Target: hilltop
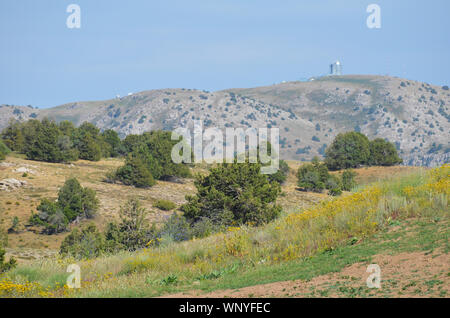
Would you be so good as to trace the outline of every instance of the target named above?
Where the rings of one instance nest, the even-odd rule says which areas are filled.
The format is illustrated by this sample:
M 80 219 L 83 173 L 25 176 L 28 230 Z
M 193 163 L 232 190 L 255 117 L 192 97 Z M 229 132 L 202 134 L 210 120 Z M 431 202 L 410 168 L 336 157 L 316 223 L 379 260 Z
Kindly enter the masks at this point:
M 30 106 L 0 105 L 0 128 L 4 128 L 10 119 L 23 120 L 48 117 L 57 121 L 68 120 L 78 125 L 85 121 L 91 122 L 101 129 L 115 129 L 122 136 L 158 129 L 171 130 L 177 127 L 190 127 L 194 120 L 202 120 L 205 127 L 280 127 L 281 156 L 285 159 L 306 161 L 317 155 L 323 155 L 326 147 L 339 132 L 359 130 L 370 138 L 386 138 L 395 143 L 406 165 L 437 166 L 449 161 L 450 155 L 449 139 L 450 123 L 450 92 L 446 86 L 441 87 L 415 81 L 384 76 L 348 75 L 324 77 L 307 82 L 290 82 L 257 88 L 239 88 L 213 92 L 189 89 L 166 89 L 145 91 L 124 97 L 101 101 L 71 103 L 52 108 L 36 109 Z

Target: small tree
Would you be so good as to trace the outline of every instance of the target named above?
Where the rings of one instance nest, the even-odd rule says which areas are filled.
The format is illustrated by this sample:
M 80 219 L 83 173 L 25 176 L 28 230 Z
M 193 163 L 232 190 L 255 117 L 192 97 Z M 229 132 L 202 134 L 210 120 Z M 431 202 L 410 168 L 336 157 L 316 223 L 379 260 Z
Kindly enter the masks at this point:
M 323 163 L 321 163 L 317 157 L 314 157 L 311 164 L 305 164 L 300 167 L 297 172 L 298 184 L 299 187 L 303 188 L 307 191 L 320 192 L 326 187 L 326 183 L 330 177 L 327 166 Z
M 23 132 L 23 125 L 17 121 L 13 120 L 10 120 L 9 125 L 5 128 L 3 130 L 1 134 L 1 137 L 3 141 L 7 148 L 12 150 L 15 151 L 22 151 L 24 146 L 25 138 Z
M 191 229 L 189 224 L 184 216 L 174 213 L 167 221 L 164 225 L 160 232 L 158 236 L 164 238 L 177 242 L 188 240 L 191 238 Z
M 377 138 L 370 142 L 370 161 L 369 161 L 371 165 L 386 166 L 390 166 L 402 163 L 402 159 L 398 155 L 396 147 L 391 143 L 381 138 Z
M 119 156 L 120 153 L 123 152 L 122 145 L 122 143 L 119 137 L 117 132 L 111 129 L 107 129 L 109 130 L 106 130 L 101 134 L 104 140 L 108 146 L 108 156 L 115 157 Z
M 345 191 L 351 191 L 352 188 L 356 186 L 356 183 L 354 179 L 355 178 L 357 174 L 352 170 L 345 170 L 342 174 L 341 179 L 342 177 L 342 189 Z
M 321 192 L 325 187 L 325 183 L 321 180 L 320 175 L 318 171 L 314 169 L 312 165 L 303 165 L 303 166 L 299 168 L 297 176 L 298 178 L 298 186 L 305 189 L 306 191 Z
M 147 210 L 141 206 L 140 202 L 135 198 L 132 199 L 128 200 L 126 204 L 120 208 L 120 214 L 121 222 L 117 225 L 109 225 L 109 230 L 106 235 L 107 238 L 116 239 L 122 246 L 131 251 L 147 246 L 148 243 L 155 238 L 155 229 L 150 227 L 146 219 Z
M 252 164 L 247 162 L 245 163 L 221 164 L 210 170 L 210 174 L 206 176 L 197 176 L 195 183 L 198 193 L 194 196 L 186 196 L 188 203 L 182 206 L 185 217 L 192 223 L 198 222 L 204 218 L 209 218 L 215 224 L 227 226 L 234 224 L 252 224 L 257 225 L 268 222 L 276 218 L 281 213 L 281 207 L 275 204 L 277 197 L 282 190 L 277 182 L 270 184 L 266 176 L 260 173 L 261 165 L 256 163 Z
M 275 181 L 281 184 L 285 183 L 286 180 L 289 173 L 290 169 L 288 165 L 285 160 L 280 160 L 279 163 L 279 168 L 277 172 L 273 174 L 268 175 L 268 178 L 270 182 L 274 182 Z
M 12 257 L 10 258 L 8 262 L 5 261 L 5 257 L 6 251 L 0 245 L 0 273 L 1 273 L 5 272 L 14 268 L 17 264 L 16 260 Z
M 139 188 L 145 188 L 150 187 L 156 184 L 156 183 L 152 175 L 140 157 L 135 154 L 130 154 L 127 158 L 124 166 L 120 167 L 116 172 L 114 178 L 120 181 L 126 185 L 133 185 Z
M 42 199 L 40 204 L 37 208 L 38 213 L 32 215 L 30 219 L 30 223 L 44 226 L 43 232 L 47 234 L 53 234 L 62 232 L 67 230 L 67 227 L 69 222 L 66 216 L 63 212 L 60 206 L 56 203 L 45 198 Z
M 8 228 L 8 233 L 15 233 L 19 232 L 19 228 L 20 222 L 18 217 L 16 216 L 12 219 L 12 223 L 9 229 Z
M 68 179 L 58 193 L 58 199 L 56 203 L 46 198 L 42 199 L 40 205 L 37 207 L 38 213 L 31 216 L 30 221 L 32 224 L 45 226 L 44 232 L 48 234 L 52 234 L 66 231 L 69 223 L 77 220 L 94 218 L 99 206 L 99 201 L 96 197 L 96 192 L 91 189 L 82 187 L 76 178 Z
M 370 155 L 370 150 L 369 141 L 367 137 L 361 133 L 357 132 L 340 133 L 337 136 L 329 147 L 325 150 L 325 162 L 330 170 L 337 170 L 357 167 L 361 165 L 368 164 Z
M 101 253 L 105 251 L 105 239 L 102 233 L 100 233 L 94 224 L 90 224 L 81 230 L 75 229 L 65 238 L 61 244 L 60 249 L 60 254 L 64 256 L 72 256 L 78 259 L 98 257 Z
M 3 140 L 0 140 L 0 160 L 4 160 L 6 157 L 6 155 L 10 153 L 10 149 L 1 141 Z
M 94 190 L 87 188 L 83 188 L 80 184 L 77 179 L 73 178 L 67 180 L 62 188 L 58 191 L 58 205 L 63 209 L 64 213 L 70 222 L 77 218 L 93 218 L 95 214 L 98 209 L 99 202 L 97 198 Z

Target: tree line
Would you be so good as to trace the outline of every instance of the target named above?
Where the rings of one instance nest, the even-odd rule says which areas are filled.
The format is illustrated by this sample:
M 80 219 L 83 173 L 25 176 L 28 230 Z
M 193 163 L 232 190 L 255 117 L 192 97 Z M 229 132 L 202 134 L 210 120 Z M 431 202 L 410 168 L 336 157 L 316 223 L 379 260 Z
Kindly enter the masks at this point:
M 27 159 L 41 161 L 56 163 L 75 161 L 79 159 L 94 161 L 98 161 L 102 158 L 107 157 L 116 157 L 124 153 L 119 136 L 114 130 L 106 130 L 102 132 L 92 123 L 86 122 L 77 127 L 69 121 L 64 121 L 57 123 L 46 118 L 41 121 L 34 119 L 24 122 L 13 121 L 1 132 L 1 138 L 6 147 L 16 152 L 25 154 Z

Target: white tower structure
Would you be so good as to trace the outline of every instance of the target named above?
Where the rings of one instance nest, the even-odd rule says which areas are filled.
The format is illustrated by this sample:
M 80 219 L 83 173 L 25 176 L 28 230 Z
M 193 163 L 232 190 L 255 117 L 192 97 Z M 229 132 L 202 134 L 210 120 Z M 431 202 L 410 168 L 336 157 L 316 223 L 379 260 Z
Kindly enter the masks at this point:
M 342 65 L 340 61 L 336 61 L 336 62 L 330 65 L 330 75 L 342 75 Z

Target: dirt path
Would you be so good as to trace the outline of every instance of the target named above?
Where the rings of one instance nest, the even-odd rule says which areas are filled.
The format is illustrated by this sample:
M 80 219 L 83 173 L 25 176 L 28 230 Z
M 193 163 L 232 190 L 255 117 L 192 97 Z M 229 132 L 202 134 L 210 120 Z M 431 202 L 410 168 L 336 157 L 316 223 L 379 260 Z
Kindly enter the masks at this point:
M 379 265 L 381 269 L 381 289 L 369 289 L 365 283 L 370 273 L 366 272 L 368 264 L 362 263 L 357 263 L 345 268 L 340 272 L 319 276 L 307 281 L 300 280 L 279 282 L 261 285 L 251 286 L 234 290 L 221 290 L 203 294 L 196 291 L 171 295 L 166 297 L 178 297 L 235 298 L 284 297 L 446 297 L 450 297 L 450 255 L 436 251 L 432 253 L 403 253 L 395 255 L 375 255 L 372 262 Z

